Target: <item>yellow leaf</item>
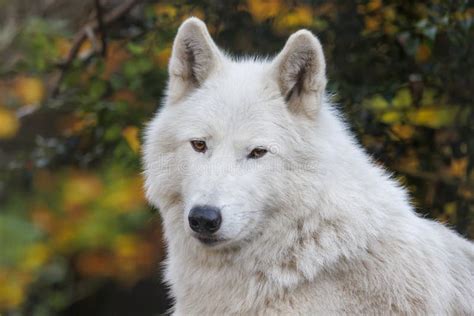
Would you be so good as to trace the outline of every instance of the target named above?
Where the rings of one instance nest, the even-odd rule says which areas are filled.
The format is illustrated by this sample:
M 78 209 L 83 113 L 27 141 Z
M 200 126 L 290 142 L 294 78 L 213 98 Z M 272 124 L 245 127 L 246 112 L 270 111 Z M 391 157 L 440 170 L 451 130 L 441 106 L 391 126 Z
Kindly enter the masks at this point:
M 92 202 L 100 196 L 103 190 L 103 185 L 100 179 L 96 175 L 84 172 L 74 172 L 65 182 L 63 190 L 64 190 L 64 205 L 66 210 L 73 209 L 79 205 L 84 205 L 88 203 Z
M 49 249 L 46 245 L 38 243 L 29 247 L 25 252 L 24 257 L 20 264 L 20 269 L 28 272 L 32 272 L 39 268 L 48 260 L 50 253 Z
M 440 107 L 434 106 L 428 107 L 422 107 L 413 112 L 408 113 L 408 119 L 414 124 L 433 128 L 437 128 L 448 125 L 452 123 L 457 112 L 458 108 L 453 106 L 447 107 Z
M 437 110 L 428 108 L 424 108 L 412 113 L 409 113 L 408 118 L 414 123 L 418 125 L 429 126 L 436 125 L 438 125 L 433 122 L 437 122 L 439 114 Z
M 389 111 L 389 112 L 384 113 L 381 118 L 381 121 L 387 124 L 392 124 L 400 122 L 401 118 L 401 114 L 398 112 L 393 111 Z
M 274 25 L 276 30 L 279 32 L 284 32 L 285 30 L 289 30 L 300 27 L 310 27 L 313 21 L 312 11 L 310 7 L 306 6 L 300 6 L 288 13 L 277 18 Z
M 132 150 L 133 152 L 138 153 L 140 149 L 139 133 L 139 129 L 135 126 L 127 126 L 122 132 L 122 134 L 125 139 Z
M 136 251 L 136 245 L 138 242 L 138 240 L 136 236 L 129 234 L 123 234 L 125 235 L 120 235 L 115 239 L 114 246 L 114 251 L 118 257 L 130 257 L 134 255 Z
M 451 217 L 455 215 L 456 215 L 457 205 L 457 203 L 455 202 L 449 202 L 451 203 L 446 203 L 444 206 L 444 213 L 449 216 Z
M 401 88 L 403 89 L 398 90 L 392 102 L 395 108 L 406 108 L 411 106 L 412 102 L 412 96 L 410 91 L 406 88 Z
M 11 271 L 0 271 L 0 310 L 5 310 L 12 309 L 20 305 L 24 301 L 26 292 L 26 282 L 19 279 L 16 274 L 19 273 L 11 273 Z
M 365 101 L 364 100 L 364 105 L 371 109 L 375 111 L 382 111 L 387 109 L 389 105 L 389 104 L 383 96 L 379 94 L 376 94 L 376 95 Z
M 45 90 L 43 82 L 39 79 L 34 77 L 20 77 L 15 80 L 14 90 L 17 96 L 24 104 L 28 105 L 33 104 L 37 104 L 41 102 L 45 94 Z
M 118 213 L 125 213 L 134 211 L 145 205 L 145 201 L 143 189 L 143 179 L 139 176 L 132 177 L 128 177 L 124 179 L 114 181 L 110 186 L 110 190 L 101 199 L 101 205 L 103 208 L 110 209 Z
M 395 21 L 396 19 L 396 11 L 394 7 L 386 7 L 385 9 L 384 7 L 383 13 L 385 20 L 390 21 Z
M 0 107 L 0 139 L 7 139 L 11 138 L 15 136 L 20 126 L 20 125 L 19 121 L 17 117 L 13 112 L 6 109 Z
M 428 45 L 424 44 L 420 44 L 417 49 L 415 56 L 416 61 L 420 63 L 424 63 L 425 62 L 431 57 L 431 49 Z
M 156 4 L 154 7 L 154 11 L 157 16 L 166 16 L 172 19 L 176 17 L 177 13 L 177 10 L 175 6 L 168 4 Z
M 279 0 L 247 0 L 248 9 L 253 17 L 257 22 L 261 22 L 272 17 L 275 17 L 282 9 L 283 1 Z

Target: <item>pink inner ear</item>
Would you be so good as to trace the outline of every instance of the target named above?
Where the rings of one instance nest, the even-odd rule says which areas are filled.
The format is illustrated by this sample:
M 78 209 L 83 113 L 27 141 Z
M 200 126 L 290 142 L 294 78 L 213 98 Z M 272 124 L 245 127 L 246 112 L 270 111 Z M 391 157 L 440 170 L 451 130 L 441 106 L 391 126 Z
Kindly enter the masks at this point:
M 274 64 L 275 72 L 272 74 L 277 77 L 277 81 L 281 91 L 290 111 L 297 114 L 303 114 L 309 117 L 313 117 L 320 107 L 326 84 L 324 55 L 320 44 L 317 38 L 308 31 L 302 30 L 290 36 L 283 50 L 275 59 Z
M 169 67 L 170 83 L 173 87 L 170 91 L 174 91 L 174 95 L 170 95 L 171 99 L 176 101 L 180 99 L 191 91 L 199 87 L 219 65 L 221 62 L 222 55 L 212 39 L 204 23 L 196 18 L 188 18 L 180 27 L 174 41 L 172 54 Z
M 290 36 L 284 48 L 274 61 L 278 79 L 278 83 L 282 93 L 288 103 L 295 97 L 300 97 L 305 93 L 310 93 L 318 90 L 322 91 L 325 87 L 325 64 L 324 57 L 321 46 L 317 38 L 311 33 L 305 30 L 301 30 Z

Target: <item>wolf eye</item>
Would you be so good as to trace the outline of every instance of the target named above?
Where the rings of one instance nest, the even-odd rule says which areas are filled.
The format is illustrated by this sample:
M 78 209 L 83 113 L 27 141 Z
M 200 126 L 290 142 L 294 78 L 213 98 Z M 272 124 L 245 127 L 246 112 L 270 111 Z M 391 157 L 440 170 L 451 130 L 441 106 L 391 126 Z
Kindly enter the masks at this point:
M 197 152 L 203 153 L 206 152 L 207 148 L 206 142 L 201 140 L 192 140 L 190 142 L 194 150 Z
M 252 159 L 257 159 L 263 157 L 267 152 L 267 150 L 263 148 L 255 148 L 248 154 L 247 158 Z

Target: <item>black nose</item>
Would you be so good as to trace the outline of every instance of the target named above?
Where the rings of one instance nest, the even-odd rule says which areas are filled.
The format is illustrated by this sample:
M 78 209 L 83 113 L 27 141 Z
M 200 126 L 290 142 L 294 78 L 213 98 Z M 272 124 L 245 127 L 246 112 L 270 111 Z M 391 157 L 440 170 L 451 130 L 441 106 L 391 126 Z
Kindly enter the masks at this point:
M 222 220 L 221 214 L 219 209 L 215 207 L 205 205 L 203 206 L 196 206 L 192 208 L 190 212 L 188 217 L 190 228 L 194 231 L 200 233 L 211 234 L 217 231 L 220 227 Z

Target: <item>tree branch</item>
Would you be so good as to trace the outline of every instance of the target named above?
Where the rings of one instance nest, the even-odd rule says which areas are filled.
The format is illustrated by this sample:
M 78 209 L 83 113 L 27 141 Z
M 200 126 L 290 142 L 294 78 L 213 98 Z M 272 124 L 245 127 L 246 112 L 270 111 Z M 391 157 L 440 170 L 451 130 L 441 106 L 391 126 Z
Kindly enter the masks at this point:
M 97 17 L 97 21 L 98 27 L 101 37 L 101 55 L 106 58 L 107 52 L 106 28 L 104 24 L 103 17 L 102 7 L 100 3 L 100 0 L 95 0 L 95 5 Z
M 60 64 L 60 71 L 52 85 L 51 96 L 54 97 L 58 94 L 60 85 L 64 77 L 67 70 L 78 54 L 81 46 L 87 38 L 87 30 L 91 28 L 94 32 L 98 30 L 102 31 L 102 41 L 106 40 L 104 32 L 106 26 L 114 22 L 129 12 L 140 0 L 127 0 L 120 5 L 109 12 L 102 19 L 100 12 L 97 10 L 97 20 L 94 21 L 84 26 L 75 36 L 68 54 L 65 60 Z M 96 0 L 96 4 L 97 6 L 98 0 Z M 104 49 L 105 45 L 101 48 Z M 102 26 L 100 22 L 100 21 L 102 21 Z M 105 54 L 104 51 L 101 53 Z

